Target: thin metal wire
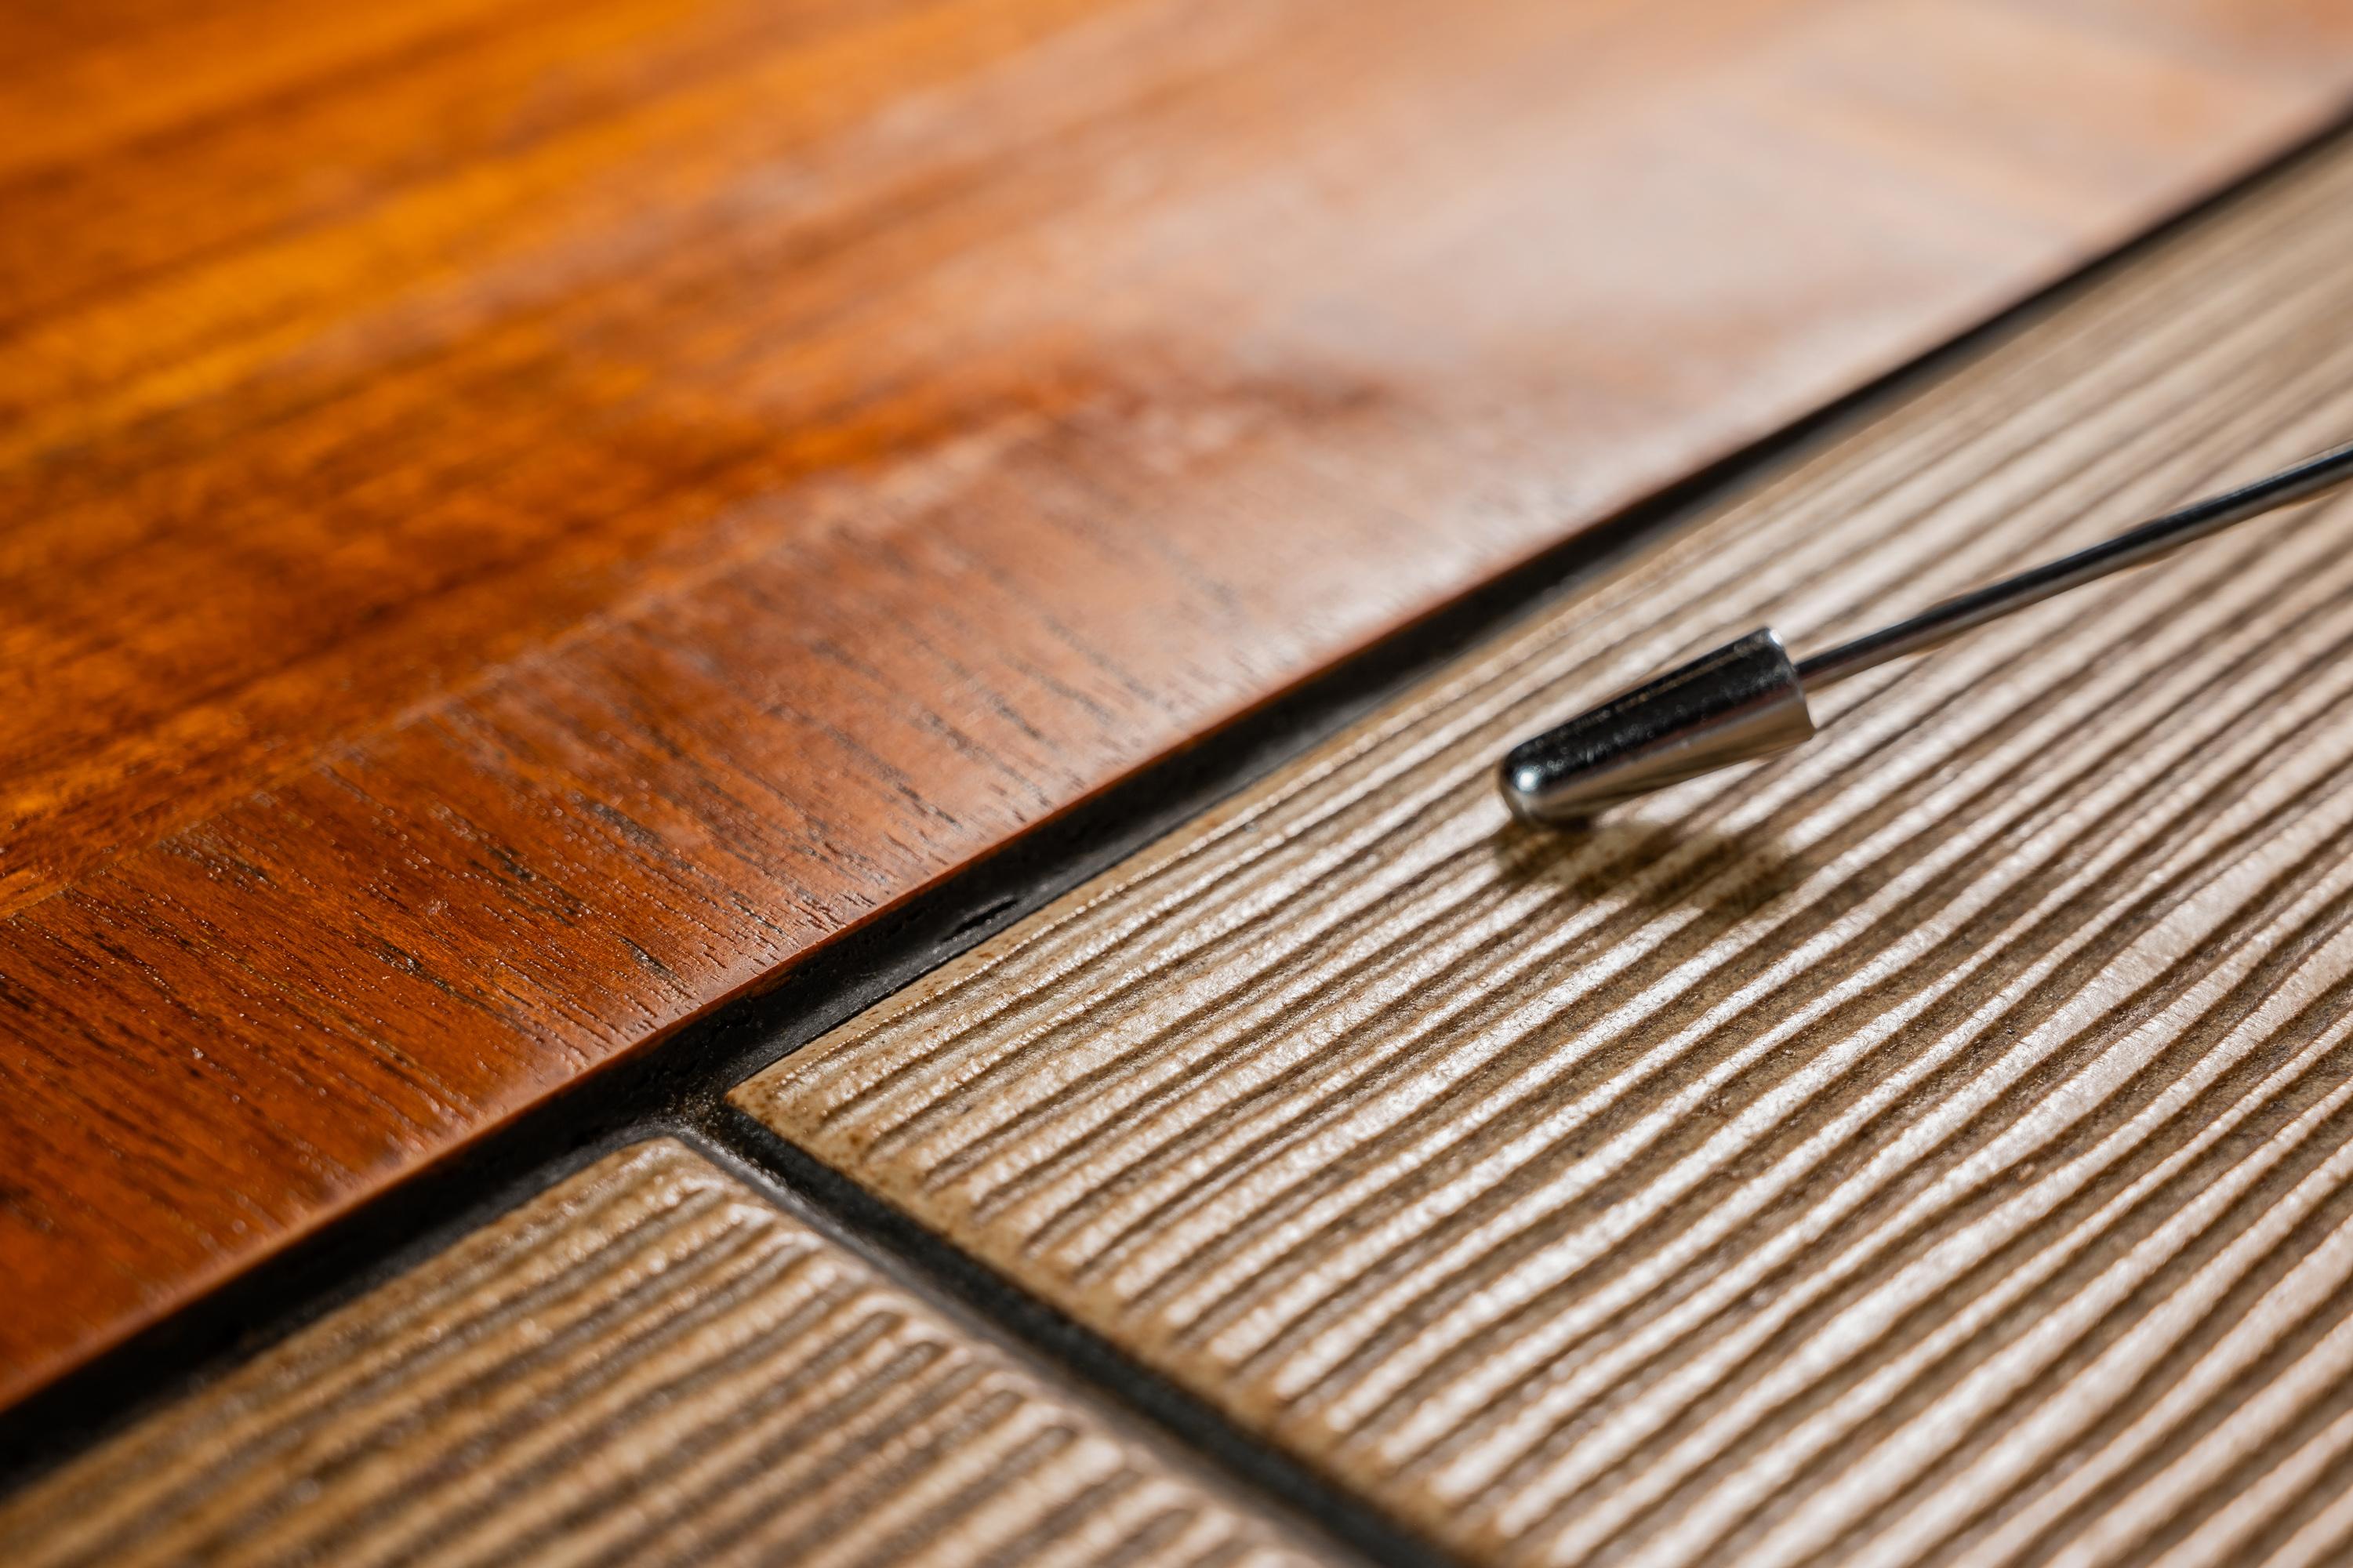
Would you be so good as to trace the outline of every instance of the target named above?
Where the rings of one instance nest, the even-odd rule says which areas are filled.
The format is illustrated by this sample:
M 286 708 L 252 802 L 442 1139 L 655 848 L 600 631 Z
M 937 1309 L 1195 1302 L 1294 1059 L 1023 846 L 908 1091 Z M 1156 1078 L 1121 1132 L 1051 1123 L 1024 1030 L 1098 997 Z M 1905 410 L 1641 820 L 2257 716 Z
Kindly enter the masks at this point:
M 1796 668 L 1803 687 L 1810 692 L 1896 658 L 1934 647 L 1967 631 L 2107 574 L 2142 564 L 2231 526 L 2353 480 L 2353 441 L 2229 492 L 2204 499 L 2098 544 L 1940 603 L 1917 615 L 1803 659 Z

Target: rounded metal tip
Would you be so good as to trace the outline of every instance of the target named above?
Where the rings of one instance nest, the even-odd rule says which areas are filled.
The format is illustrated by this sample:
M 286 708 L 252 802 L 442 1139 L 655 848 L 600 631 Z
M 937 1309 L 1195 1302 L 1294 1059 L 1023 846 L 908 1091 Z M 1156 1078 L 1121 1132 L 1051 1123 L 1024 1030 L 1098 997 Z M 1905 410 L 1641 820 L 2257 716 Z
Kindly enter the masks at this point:
M 1802 683 L 1784 645 L 1771 629 L 1759 629 L 1670 671 L 1513 749 L 1501 764 L 1498 784 L 1514 816 L 1532 825 L 1554 826 L 1580 823 L 1611 805 L 1732 764 L 1770 757 L 1803 742 L 1815 733 Z

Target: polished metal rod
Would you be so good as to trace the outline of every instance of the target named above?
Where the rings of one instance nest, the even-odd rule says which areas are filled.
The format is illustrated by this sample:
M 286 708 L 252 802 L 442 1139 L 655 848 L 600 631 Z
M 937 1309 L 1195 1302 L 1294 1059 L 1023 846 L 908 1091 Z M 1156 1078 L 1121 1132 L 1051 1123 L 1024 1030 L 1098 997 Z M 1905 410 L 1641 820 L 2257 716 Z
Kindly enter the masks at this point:
M 1944 601 L 1919 614 L 1800 660 L 1797 672 L 1810 692 L 1894 659 L 1930 649 L 1967 631 L 2113 573 L 2139 565 L 2240 522 L 2317 494 L 2353 479 L 2353 443 L 2348 443 L 2253 483 L 2193 503 L 2122 534 L 1989 585 Z
M 1815 733 L 1808 693 L 1894 659 L 1936 647 L 1962 633 L 2115 572 L 2145 563 L 2222 529 L 2353 480 L 2353 443 L 2348 443 L 2253 483 L 2191 504 L 2101 543 L 1941 603 L 1915 616 L 1796 662 L 1770 627 L 1750 632 L 1514 748 L 1501 764 L 1499 784 L 1513 814 L 1531 823 L 1556 826 L 1578 823 L 1614 805 L 1730 764 L 1764 759 L 1801 743 Z

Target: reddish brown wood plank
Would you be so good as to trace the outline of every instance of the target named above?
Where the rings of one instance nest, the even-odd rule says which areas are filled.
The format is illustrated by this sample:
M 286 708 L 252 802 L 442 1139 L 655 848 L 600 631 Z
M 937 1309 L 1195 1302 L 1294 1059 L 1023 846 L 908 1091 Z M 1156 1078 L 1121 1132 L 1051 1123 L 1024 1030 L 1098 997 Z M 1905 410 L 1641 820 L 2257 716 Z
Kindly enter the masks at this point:
M 1707 5 L 1118 4 L 443 0 L 406 8 L 111 4 L 0 16 L 0 1399 L 19 1394 L 433 1155 L 748 984 L 892 900 L 1498 568 L 1980 317 L 2316 124 L 2353 74 L 2353 5 L 2029 8 L 1991 0 L 1724 0 Z

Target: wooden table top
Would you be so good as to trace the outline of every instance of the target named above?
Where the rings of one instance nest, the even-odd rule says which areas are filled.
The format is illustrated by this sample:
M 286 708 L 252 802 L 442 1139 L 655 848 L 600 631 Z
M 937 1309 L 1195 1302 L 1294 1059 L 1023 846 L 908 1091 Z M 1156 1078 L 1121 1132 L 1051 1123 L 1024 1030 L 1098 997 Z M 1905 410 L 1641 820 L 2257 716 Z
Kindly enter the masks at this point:
M 2353 5 L 1742 0 L 1682 6 L 951 0 L 939 4 L 443 0 L 392 7 L 111 1 L 0 16 L 0 1403 L 16 1396 L 615 1057 L 656 1038 L 997 844 L 1482 579 L 1943 339 L 2309 132 L 2353 81 Z
M 448 1225 L 410 1243 L 381 1226 L 363 1263 L 248 1302 L 259 1342 L 181 1368 L 140 1349 L 32 1404 L 83 1439 L 32 1434 L 48 1471 L 0 1494 L 0 1560 L 59 1568 L 122 1563 L 1078 1564 L 2098 1563 L 2285 1568 L 2344 1562 L 2353 1536 L 2353 496 L 2291 510 L 1816 697 L 1822 732 L 1793 754 L 1625 806 L 1586 833 L 1532 833 L 1507 819 L 1493 765 L 1510 742 L 1740 625 L 1776 624 L 1801 647 L 2336 440 L 2353 426 L 2353 138 L 2342 137 L 1739 480 L 1645 554 L 1584 576 L 1304 753 L 813 1042 L 762 1008 L 733 1010 L 755 1051 L 673 1050 L 697 1066 L 602 1097 L 565 1145 L 473 1176 Z M 64 1408 L 95 1386 L 111 1415 Z

